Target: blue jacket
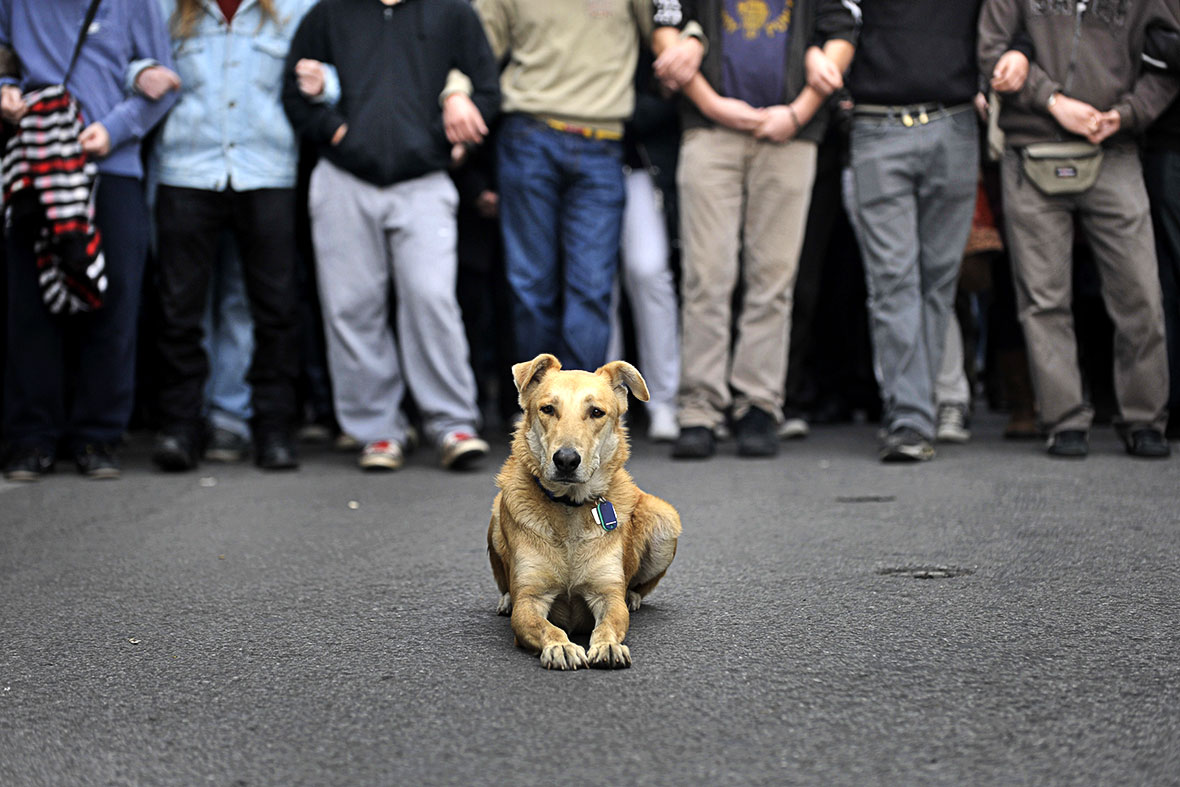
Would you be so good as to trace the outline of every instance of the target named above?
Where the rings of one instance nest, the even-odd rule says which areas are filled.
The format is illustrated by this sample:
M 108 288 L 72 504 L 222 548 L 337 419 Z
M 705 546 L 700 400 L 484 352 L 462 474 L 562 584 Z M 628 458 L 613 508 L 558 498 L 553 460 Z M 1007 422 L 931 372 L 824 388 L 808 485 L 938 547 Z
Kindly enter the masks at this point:
M 150 58 L 170 67 L 172 63 L 164 23 L 156 5 L 140 0 L 103 0 L 67 87 L 81 104 L 85 123 L 101 122 L 111 137 L 111 153 L 97 162 L 100 173 L 141 178 L 140 141 L 176 101 L 173 93 L 156 103 L 125 91 L 126 71 L 133 61 Z M 0 0 L 0 44 L 14 49 L 22 64 L 21 79 L 1 78 L 0 83 L 17 83 L 25 90 L 62 82 L 90 0 L 54 0 L 50 10 L 44 0 Z
M 204 9 L 190 37 L 172 39 L 172 57 L 182 81 L 179 100 L 164 122 L 152 153 L 153 179 L 164 185 L 210 190 L 248 190 L 291 187 L 295 184 L 297 152 L 296 139 L 280 103 L 283 64 L 294 32 L 314 0 L 276 0 L 277 23 L 264 15 L 258 0 L 244 0 L 228 27 L 216 0 L 201 0 Z M 158 0 L 169 21 L 176 5 L 174 0 Z

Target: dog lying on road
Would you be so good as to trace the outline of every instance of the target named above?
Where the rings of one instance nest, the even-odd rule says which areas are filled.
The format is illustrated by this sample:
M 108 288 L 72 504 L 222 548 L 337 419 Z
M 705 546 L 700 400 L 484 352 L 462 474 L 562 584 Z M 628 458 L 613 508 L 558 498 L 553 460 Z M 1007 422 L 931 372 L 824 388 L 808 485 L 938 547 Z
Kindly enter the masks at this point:
M 497 477 L 498 493 L 493 504 L 488 540 L 490 562 L 501 596 L 498 612 L 509 616 L 518 645 L 540 654 L 541 665 L 554 670 L 587 667 L 624 668 L 632 664 L 628 647 L 622 644 L 629 625 L 629 611 L 638 610 L 642 598 L 652 591 L 673 561 L 681 528 L 678 512 L 669 504 L 640 490 L 624 468 L 630 452 L 623 416 L 628 406 L 628 390 L 643 402 L 648 400 L 647 386 L 638 371 L 627 362 L 613 361 L 593 372 L 563 371 L 556 357 L 546 354 L 511 367 L 524 416 L 514 435 L 510 454 Z M 591 631 L 588 651 L 569 640 L 567 633 Z

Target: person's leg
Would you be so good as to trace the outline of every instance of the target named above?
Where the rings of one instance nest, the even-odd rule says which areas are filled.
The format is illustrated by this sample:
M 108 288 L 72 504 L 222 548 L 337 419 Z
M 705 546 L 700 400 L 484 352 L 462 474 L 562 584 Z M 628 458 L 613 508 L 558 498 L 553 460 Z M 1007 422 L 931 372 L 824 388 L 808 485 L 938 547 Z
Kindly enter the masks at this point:
M 69 430 L 76 447 L 87 444 L 114 445 L 121 441 L 130 421 L 133 406 L 138 322 L 148 248 L 149 221 L 142 182 L 135 178 L 104 175 L 99 177 L 96 201 L 96 222 L 101 232 L 109 284 L 102 308 L 84 317 L 86 326 L 79 325 L 79 352 Z M 200 321 L 199 305 L 195 315 Z
M 636 334 L 639 365 L 647 383 L 650 396 L 647 408 L 652 420 L 661 419 L 657 436 L 673 439 L 675 427 L 675 402 L 679 380 L 680 358 L 677 297 L 670 263 L 668 237 L 653 179 L 646 170 L 635 170 L 627 176 L 627 197 L 622 228 L 621 258 L 622 276 L 631 305 Z
M 562 165 L 570 181 L 561 201 L 560 235 L 564 267 L 561 360 L 566 367 L 593 371 L 605 363 L 610 331 L 611 297 L 618 261 L 623 210 L 625 199 L 621 142 L 605 140 L 590 140 L 564 133 Z
M 815 172 L 816 144 L 808 141 L 794 141 L 786 144 L 758 143 L 746 172 L 746 200 L 743 233 L 743 275 L 744 291 L 730 378 L 731 387 L 737 392 L 733 415 L 739 419 L 753 406 L 777 419 L 781 418 L 787 364 L 793 290 Z
M 242 252 L 242 269 L 254 330 L 254 345 L 248 377 L 251 386 L 256 440 L 288 439 L 296 416 L 295 385 L 299 370 L 298 303 L 295 269 L 297 253 L 294 223 L 295 207 L 293 189 L 262 189 L 234 194 L 236 235 Z
M 1068 197 L 1046 197 L 1024 176 L 1019 153 L 1008 148 L 1002 162 L 1002 181 L 1005 212 L 1005 233 L 1014 274 L 1018 314 L 1026 338 L 1030 370 L 1040 418 L 1051 436 L 1062 431 L 1088 431 L 1094 412 L 1084 400 L 1071 307 L 1072 291 L 1073 199 Z
M 157 288 L 162 320 L 157 341 L 160 363 L 159 407 L 163 433 L 184 440 L 183 452 L 192 455 L 200 439 L 204 384 L 209 372 L 208 357 L 202 344 L 203 332 L 202 320 L 206 306 L 211 274 L 228 214 L 223 192 L 162 186 L 157 191 L 156 204 L 158 259 Z
M 1164 322 L 1158 263 L 1156 259 L 1148 196 L 1144 185 L 1140 159 L 1133 151 L 1111 149 L 1106 151 L 1098 182 L 1079 199 L 1081 225 L 1090 244 L 1100 275 L 1102 294 L 1115 329 L 1114 343 L 1115 385 L 1120 414 L 1117 426 L 1129 433 L 1143 427 L 1163 431 L 1167 421 L 1168 377 Z
M 1169 436 L 1180 436 L 1180 151 L 1156 149 L 1145 152 L 1143 172 L 1150 199 L 1165 322 L 1169 369 Z
M 554 351 L 561 329 L 561 289 L 558 241 L 558 207 L 562 186 L 550 135 L 558 134 L 537 121 L 518 115 L 510 115 L 503 120 L 496 139 L 500 221 L 504 244 L 505 268 L 512 299 L 513 328 L 520 360 L 530 359 L 541 353 Z
M 65 321 L 51 315 L 42 300 L 38 282 L 36 257 L 33 252 L 34 234 L 27 225 L 17 224 L 6 229 L 7 338 L 4 383 L 4 439 L 12 447 L 13 459 L 31 451 L 38 451 L 46 462 L 42 469 L 49 469 L 66 421 L 63 382 Z
M 407 423 L 399 408 L 405 392 L 389 319 L 390 262 L 380 210 L 386 200 L 383 191 L 337 168 L 325 159 L 320 161 L 313 173 L 308 194 L 318 282 L 336 414 L 343 432 L 364 443 L 387 440 L 405 444 Z
M 934 383 L 942 366 L 942 357 L 947 343 L 948 325 L 952 323 L 957 280 L 973 217 L 977 193 L 979 165 L 978 121 L 972 111 L 962 111 L 954 115 L 937 119 L 921 129 L 926 150 L 924 171 L 918 193 L 918 214 L 923 307 L 924 345 L 929 355 L 928 367 L 931 371 L 931 401 L 935 402 Z M 960 332 L 957 369 L 963 370 Z M 966 403 L 969 394 L 964 390 L 959 401 Z M 961 384 L 966 385 L 965 375 Z
M 231 233 L 225 232 L 221 237 L 213 272 L 204 326 L 206 349 L 210 364 L 210 374 L 205 386 L 206 424 L 213 432 L 206 450 L 206 457 L 224 461 L 235 461 L 241 458 L 250 438 L 249 423 L 252 417 L 251 389 L 246 379 L 254 347 L 253 325 L 243 279 L 241 254 Z
M 731 303 L 739 269 L 738 259 L 743 201 L 744 161 L 747 136 L 725 129 L 690 129 L 684 133 L 677 176 L 683 249 L 681 370 L 678 418 L 681 426 L 714 428 L 721 424 L 731 403 L 728 375 L 731 337 Z
M 963 345 L 961 330 L 956 316 L 953 310 L 948 314 L 942 358 L 935 383 L 935 397 L 938 405 L 950 404 L 965 407 L 970 403 L 970 391 L 964 366 Z
M 924 341 L 916 181 L 920 178 L 923 164 L 916 136 L 907 128 L 889 119 L 856 118 L 851 136 L 853 223 L 863 256 L 866 278 L 875 375 L 880 386 L 883 408 L 882 418 L 886 431 L 912 429 L 928 441 L 934 437 L 933 373 Z
M 449 177 L 440 172 L 397 184 L 392 189 L 389 230 L 394 282 L 398 300 L 397 339 L 406 380 L 422 417 L 426 439 L 437 445 L 455 431 L 475 435 L 478 421 L 477 390 L 456 293 L 457 268 L 455 215 L 459 196 Z

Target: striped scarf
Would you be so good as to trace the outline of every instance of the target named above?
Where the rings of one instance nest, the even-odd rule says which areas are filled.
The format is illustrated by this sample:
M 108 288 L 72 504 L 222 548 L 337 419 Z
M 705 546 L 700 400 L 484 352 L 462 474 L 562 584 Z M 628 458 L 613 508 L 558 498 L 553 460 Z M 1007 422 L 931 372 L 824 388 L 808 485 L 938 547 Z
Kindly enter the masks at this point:
M 51 314 L 88 312 L 101 306 L 107 286 L 100 236 L 94 222 L 94 190 L 98 167 L 86 157 L 77 138 L 84 127 L 78 103 L 62 85 L 55 85 L 25 94 L 28 110 L 5 147 L 1 172 L 7 224 L 11 229 L 20 223 L 34 230 L 33 248 L 42 298 Z

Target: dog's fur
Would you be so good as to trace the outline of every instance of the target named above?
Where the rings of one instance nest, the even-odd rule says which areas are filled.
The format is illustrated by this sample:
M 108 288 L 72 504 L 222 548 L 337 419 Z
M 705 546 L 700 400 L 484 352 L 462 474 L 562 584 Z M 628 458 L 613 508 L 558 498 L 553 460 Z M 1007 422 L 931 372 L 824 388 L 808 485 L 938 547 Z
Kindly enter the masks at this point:
M 545 668 L 572 669 L 588 666 L 618 668 L 632 664 L 628 647 L 622 644 L 629 626 L 629 615 L 660 581 L 674 557 L 681 528 L 678 512 L 669 504 L 640 490 L 623 467 L 630 453 L 623 417 L 628 405 L 628 390 L 643 402 L 648 400 L 647 386 L 636 368 L 622 360 L 609 363 L 594 372 L 564 371 L 555 356 L 544 354 L 512 368 L 523 416 L 514 436 L 511 453 L 500 471 L 488 534 L 489 558 L 501 596 L 498 611 L 510 617 L 517 644 L 539 654 Z M 612 503 L 618 519 L 618 528 L 608 532 L 594 521 L 591 511 L 600 499 Z M 570 641 L 567 634 L 591 630 L 589 651 Z

